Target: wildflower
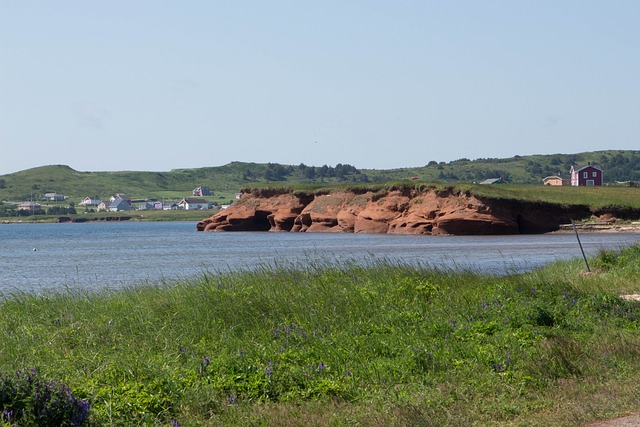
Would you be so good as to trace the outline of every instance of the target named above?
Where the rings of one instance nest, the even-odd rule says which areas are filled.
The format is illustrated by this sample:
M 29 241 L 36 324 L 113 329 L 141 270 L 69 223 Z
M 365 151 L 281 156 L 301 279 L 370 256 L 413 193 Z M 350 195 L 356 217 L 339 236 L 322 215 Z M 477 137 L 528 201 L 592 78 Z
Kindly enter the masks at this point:
M 492 367 L 494 371 L 499 372 L 501 372 L 505 369 L 503 365 L 499 364 L 491 364 L 490 366 Z
M 271 360 L 267 369 L 266 375 L 267 375 L 270 379 L 273 373 L 273 363 Z
M 229 396 L 228 400 L 229 404 L 235 404 L 237 400 L 237 395 L 235 394 L 233 394 Z
M 204 357 L 205 364 L 205 368 L 209 366 L 210 362 L 210 358 L 208 357 Z
M 326 365 L 322 362 L 318 365 L 317 369 L 318 371 L 322 371 L 326 369 Z
M 174 427 L 180 427 L 180 423 L 174 418 L 172 421 L 172 422 L 171 426 Z

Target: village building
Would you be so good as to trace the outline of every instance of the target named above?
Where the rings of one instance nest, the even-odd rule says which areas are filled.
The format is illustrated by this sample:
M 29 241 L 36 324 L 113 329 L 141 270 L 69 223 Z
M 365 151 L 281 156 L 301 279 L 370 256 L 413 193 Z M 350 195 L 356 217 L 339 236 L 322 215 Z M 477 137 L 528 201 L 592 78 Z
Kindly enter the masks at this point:
M 553 176 L 548 176 L 543 179 L 543 184 L 546 186 L 562 186 L 562 179 L 561 177 L 556 175 L 551 175 Z
M 111 212 L 127 211 L 131 209 L 132 208 L 130 204 L 126 201 L 122 199 L 116 199 L 108 206 L 108 210 Z
M 52 193 L 48 193 L 44 194 L 44 199 L 48 201 L 63 201 L 67 199 L 69 197 L 64 195 L 54 192 Z
M 94 196 L 92 197 L 85 197 L 80 203 L 79 201 L 79 205 L 89 207 L 95 206 L 96 208 L 102 202 L 98 196 Z
M 151 210 L 155 209 L 155 206 L 153 202 L 145 202 L 138 206 L 138 210 Z
M 19 204 L 17 207 L 18 210 L 26 211 L 30 211 L 32 212 L 38 210 L 42 208 L 41 204 L 34 202 L 30 201 L 28 202 L 24 202 Z
M 585 166 L 572 166 L 570 170 L 570 174 L 571 176 L 570 180 L 571 186 L 603 186 L 603 172 L 601 168 L 597 166 L 589 164 Z
M 213 196 L 213 194 L 207 186 L 200 186 L 193 190 L 192 195 L 198 197 L 209 196 Z
M 489 178 L 491 179 L 486 179 L 478 183 L 481 185 L 488 185 L 505 183 L 505 181 L 501 178 Z
M 205 199 L 185 198 L 178 203 L 178 205 L 181 209 L 190 210 L 211 209 L 211 203 Z

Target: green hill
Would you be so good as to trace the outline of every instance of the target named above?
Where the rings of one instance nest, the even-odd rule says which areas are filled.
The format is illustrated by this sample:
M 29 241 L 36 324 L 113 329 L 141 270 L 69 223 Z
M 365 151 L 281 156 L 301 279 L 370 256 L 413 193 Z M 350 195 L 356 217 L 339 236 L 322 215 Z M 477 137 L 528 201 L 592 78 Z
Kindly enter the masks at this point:
M 218 197 L 231 198 L 240 188 L 276 183 L 292 186 L 317 185 L 330 185 L 340 183 L 378 183 L 413 180 L 423 182 L 471 183 L 494 177 L 502 177 L 505 181 L 516 184 L 541 184 L 544 177 L 550 175 L 568 175 L 571 165 L 591 163 L 601 166 L 604 171 L 605 182 L 611 184 L 620 181 L 640 181 L 640 151 L 610 150 L 573 154 L 532 155 L 498 159 L 461 159 L 446 163 L 431 161 L 420 167 L 383 170 L 369 169 L 358 169 L 354 166 L 346 164 L 331 166 L 284 165 L 270 163 L 264 164 L 233 162 L 223 166 L 189 169 L 176 169 L 166 172 L 125 171 L 117 172 L 81 172 L 64 165 L 43 166 L 0 176 L 0 201 L 40 200 L 45 193 L 56 192 L 70 197 L 67 201 L 77 203 L 87 196 L 106 198 L 116 193 L 124 193 L 133 199 L 162 198 L 175 199 L 191 195 L 192 190 L 199 186 L 208 186 Z

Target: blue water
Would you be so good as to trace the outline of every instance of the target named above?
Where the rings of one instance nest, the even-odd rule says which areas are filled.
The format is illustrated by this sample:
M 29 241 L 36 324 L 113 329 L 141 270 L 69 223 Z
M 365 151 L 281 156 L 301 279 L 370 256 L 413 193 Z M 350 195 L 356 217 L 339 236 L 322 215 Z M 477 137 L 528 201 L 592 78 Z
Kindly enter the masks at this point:
M 210 233 L 196 232 L 194 222 L 125 222 L 119 223 L 45 224 L 0 224 L 0 293 L 72 288 L 116 288 L 145 282 L 158 283 L 162 281 L 198 276 L 206 272 L 226 272 L 278 264 L 350 261 L 364 263 L 379 260 L 389 260 L 448 269 L 471 269 L 496 274 L 521 272 L 558 260 L 582 256 L 574 234 L 505 236 L 409 236 L 311 233 Z M 580 235 L 582 243 L 587 254 L 595 254 L 601 249 L 613 249 L 640 243 L 640 234 L 605 233 Z

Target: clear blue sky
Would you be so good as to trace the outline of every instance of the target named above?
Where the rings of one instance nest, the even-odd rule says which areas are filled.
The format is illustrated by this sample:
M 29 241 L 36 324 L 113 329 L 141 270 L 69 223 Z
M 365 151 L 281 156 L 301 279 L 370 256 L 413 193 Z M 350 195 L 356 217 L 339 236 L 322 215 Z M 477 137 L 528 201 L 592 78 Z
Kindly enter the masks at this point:
M 315 165 L 348 163 L 360 168 L 389 169 L 457 159 L 640 148 L 640 1 L 547 0 L 297 1 L 137 1 L 0 0 L 0 175 L 47 164 L 65 164 L 81 171 L 136 170 L 166 171 L 172 169 L 223 165 L 231 161 Z

